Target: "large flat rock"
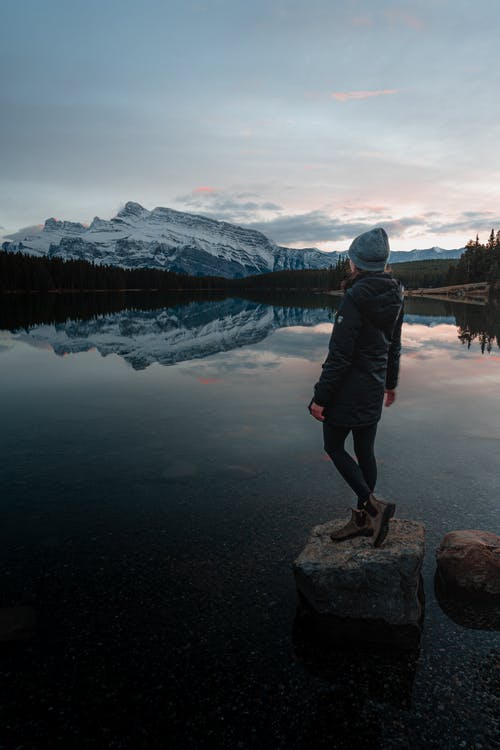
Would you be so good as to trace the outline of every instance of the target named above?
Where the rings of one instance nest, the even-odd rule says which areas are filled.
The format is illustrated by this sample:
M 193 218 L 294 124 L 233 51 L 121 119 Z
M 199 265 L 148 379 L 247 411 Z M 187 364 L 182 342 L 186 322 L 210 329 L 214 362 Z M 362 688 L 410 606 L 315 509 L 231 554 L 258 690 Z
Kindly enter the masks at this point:
M 410 626 L 420 633 L 423 610 L 422 593 L 420 589 L 421 569 L 424 556 L 425 529 L 423 524 L 411 520 L 391 519 L 387 538 L 381 547 L 374 548 L 370 537 L 358 537 L 340 542 L 332 542 L 329 536 L 332 531 L 344 525 L 347 519 L 339 519 L 314 527 L 305 548 L 294 562 L 293 567 L 297 587 L 301 600 L 307 604 L 311 611 L 322 617 L 331 617 L 333 621 L 345 624 L 350 622 L 375 621 L 388 625 L 390 629 Z

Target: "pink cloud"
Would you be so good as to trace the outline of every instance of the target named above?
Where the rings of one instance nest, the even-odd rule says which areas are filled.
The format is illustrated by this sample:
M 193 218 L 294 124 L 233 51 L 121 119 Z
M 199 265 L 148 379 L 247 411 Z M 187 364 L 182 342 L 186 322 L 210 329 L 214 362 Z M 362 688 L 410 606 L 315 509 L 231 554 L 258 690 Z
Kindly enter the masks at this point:
M 362 91 L 336 92 L 332 92 L 329 96 L 332 98 L 342 102 L 357 99 L 362 99 L 398 93 L 398 89 L 386 89 L 384 90 Z
M 212 384 L 222 382 L 222 380 L 218 378 L 210 377 L 198 377 L 197 380 L 202 384 Z
M 217 192 L 217 188 L 210 186 L 199 186 L 193 190 L 193 193 L 213 193 Z

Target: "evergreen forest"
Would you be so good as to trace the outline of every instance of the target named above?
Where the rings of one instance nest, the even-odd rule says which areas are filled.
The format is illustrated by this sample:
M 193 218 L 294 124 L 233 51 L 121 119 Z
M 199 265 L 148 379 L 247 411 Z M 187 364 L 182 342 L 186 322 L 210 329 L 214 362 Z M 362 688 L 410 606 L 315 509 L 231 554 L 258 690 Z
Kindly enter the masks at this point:
M 480 282 L 490 282 L 497 288 L 500 283 L 500 229 L 496 233 L 493 228 L 486 243 L 482 244 L 479 240 L 479 235 L 467 242 L 465 251 L 455 265 L 449 267 L 446 279 L 446 285 Z
M 349 269 L 348 261 L 342 256 L 327 269 L 281 271 L 231 279 L 215 276 L 191 276 L 166 270 L 145 268 L 127 269 L 110 265 L 99 265 L 82 260 L 66 260 L 58 257 L 32 256 L 19 252 L 11 253 L 0 251 L 0 292 L 110 292 L 138 290 L 173 291 L 219 291 L 227 293 L 288 290 L 323 291 L 338 290 Z M 408 289 L 436 287 L 477 282 L 490 282 L 495 290 L 500 289 L 500 230 L 496 232 L 492 229 L 487 242 L 483 245 L 477 237 L 467 243 L 465 251 L 458 260 L 438 260 L 414 261 L 395 264 L 392 268 L 393 273 Z
M 148 290 L 167 291 L 195 290 L 204 291 L 254 289 L 274 290 L 279 289 L 327 290 L 338 289 L 342 280 L 348 272 L 348 261 L 342 258 L 328 269 L 319 269 L 275 272 L 232 279 L 215 276 L 192 276 L 159 269 L 138 268 L 128 269 L 110 265 L 99 265 L 82 260 L 67 260 L 55 257 L 31 256 L 20 252 L 12 253 L 0 251 L 0 292 L 14 291 L 51 292 Z

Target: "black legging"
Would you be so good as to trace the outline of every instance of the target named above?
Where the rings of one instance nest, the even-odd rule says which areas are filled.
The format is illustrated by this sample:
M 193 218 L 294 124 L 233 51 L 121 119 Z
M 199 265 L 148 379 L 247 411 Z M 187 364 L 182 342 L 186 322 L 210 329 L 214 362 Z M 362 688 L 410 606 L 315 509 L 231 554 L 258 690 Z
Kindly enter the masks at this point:
M 362 427 L 335 427 L 323 422 L 324 449 L 329 456 L 340 473 L 356 494 L 358 499 L 357 504 L 359 510 L 375 487 L 377 476 L 377 467 L 374 452 L 374 445 L 377 428 L 377 423 Z M 358 464 L 345 449 L 344 444 L 351 429 L 353 434 L 354 451 L 358 461 Z

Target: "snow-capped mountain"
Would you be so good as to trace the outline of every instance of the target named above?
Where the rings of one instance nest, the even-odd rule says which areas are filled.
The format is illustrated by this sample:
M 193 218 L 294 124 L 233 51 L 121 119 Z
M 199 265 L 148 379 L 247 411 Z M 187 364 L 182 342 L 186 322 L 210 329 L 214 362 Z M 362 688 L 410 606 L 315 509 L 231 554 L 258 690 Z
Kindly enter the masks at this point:
M 390 258 L 390 264 L 396 264 L 402 262 L 414 261 L 448 259 L 458 259 L 464 252 L 466 247 L 448 250 L 436 246 L 426 249 L 416 249 L 409 251 L 391 251 Z
M 295 249 L 275 245 L 261 232 L 206 217 L 161 207 L 149 211 L 137 203 L 128 201 L 113 219 L 106 220 L 95 217 L 89 227 L 81 223 L 48 218 L 39 232 L 31 232 L 23 237 L 17 232 L 1 245 L 8 252 L 20 251 L 33 255 L 85 260 L 99 264 L 107 264 L 130 268 L 156 268 L 194 275 L 217 275 L 232 278 L 273 271 L 327 268 L 346 256 L 345 252 L 324 252 L 315 248 Z M 406 261 L 460 257 L 465 249 L 449 250 L 434 247 L 429 249 L 391 252 L 390 260 L 392 264 Z
M 405 262 L 429 260 L 450 259 L 458 259 L 464 252 L 466 247 L 448 250 L 436 246 L 426 249 L 414 249 L 410 251 L 391 251 L 389 261 L 391 265 Z M 347 252 L 331 253 L 335 258 L 334 264 L 338 257 L 348 258 Z
M 287 269 L 326 268 L 332 263 L 332 254 L 314 249 L 298 250 L 276 246 L 260 232 L 201 216 L 160 207 L 149 211 L 137 203 L 129 202 L 111 220 L 105 220 L 95 217 L 89 227 L 77 222 L 59 221 L 53 218 L 47 219 L 42 229 L 37 233 L 3 243 L 3 249 L 10 252 L 21 251 L 28 254 L 55 256 L 67 259 L 82 259 L 99 264 L 107 264 L 130 268 L 159 268 L 192 275 L 218 275 L 228 277 L 242 277 L 247 275 Z
M 336 252 L 325 252 L 321 251 L 316 248 L 307 248 L 295 249 L 282 246 L 275 246 L 275 260 L 274 271 L 287 270 L 299 270 L 317 268 L 317 269 L 326 268 L 337 263 L 340 254 Z

